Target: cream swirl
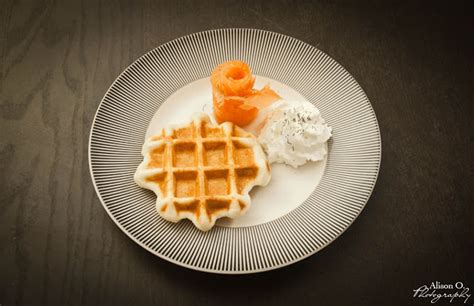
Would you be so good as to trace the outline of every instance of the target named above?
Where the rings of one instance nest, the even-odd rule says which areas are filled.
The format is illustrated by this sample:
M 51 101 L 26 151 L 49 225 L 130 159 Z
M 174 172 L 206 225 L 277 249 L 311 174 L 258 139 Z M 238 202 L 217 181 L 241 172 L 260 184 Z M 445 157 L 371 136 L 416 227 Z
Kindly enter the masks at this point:
M 258 139 L 267 154 L 269 162 L 284 163 L 296 167 L 303 165 L 308 161 L 318 161 L 323 159 L 327 153 L 327 147 L 326 143 L 331 136 L 332 128 L 327 126 L 318 109 L 312 104 L 308 102 L 292 101 L 285 101 L 281 100 L 272 105 L 272 109 L 260 134 Z

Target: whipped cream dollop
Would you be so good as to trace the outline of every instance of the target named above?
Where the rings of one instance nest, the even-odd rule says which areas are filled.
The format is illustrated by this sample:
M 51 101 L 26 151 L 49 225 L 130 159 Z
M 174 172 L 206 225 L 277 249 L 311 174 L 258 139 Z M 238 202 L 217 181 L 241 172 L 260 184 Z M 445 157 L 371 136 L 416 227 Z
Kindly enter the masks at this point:
M 258 137 L 258 140 L 267 154 L 268 159 L 270 163 L 285 163 L 295 168 L 304 164 L 308 161 L 318 161 L 323 159 L 327 153 L 327 147 L 326 143 L 331 136 L 332 128 L 327 125 L 321 116 L 320 112 L 313 104 L 303 101 L 290 101 L 280 100 L 272 105 L 266 121 Z

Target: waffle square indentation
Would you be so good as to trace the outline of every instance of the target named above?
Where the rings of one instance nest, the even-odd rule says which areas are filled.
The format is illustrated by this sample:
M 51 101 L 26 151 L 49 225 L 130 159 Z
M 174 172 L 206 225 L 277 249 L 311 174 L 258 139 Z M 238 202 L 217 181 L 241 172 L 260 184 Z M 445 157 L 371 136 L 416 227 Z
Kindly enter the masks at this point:
M 162 172 L 146 178 L 147 181 L 155 183 L 158 185 L 163 196 L 164 197 L 168 196 L 167 195 L 167 188 L 166 184 L 167 180 L 167 174 L 166 172 Z
M 185 142 L 181 143 L 175 143 L 173 146 L 173 167 L 190 167 L 195 165 L 196 161 L 196 144 L 192 142 Z
M 201 132 L 202 138 L 221 138 L 225 137 L 225 134 L 221 127 L 210 127 L 208 124 L 204 123 L 203 123 L 201 127 Z
M 199 183 L 197 177 L 197 171 L 180 171 L 174 173 L 174 183 L 175 189 L 174 191 L 175 197 L 194 197 L 199 196 Z
M 195 136 L 195 130 L 194 126 L 188 126 L 190 127 L 178 128 L 180 129 L 175 129 L 172 135 L 172 138 L 175 139 L 193 139 Z
M 226 142 L 204 142 L 203 145 L 204 156 L 203 157 L 204 166 L 220 166 L 227 165 L 227 161 Z
M 147 166 L 149 168 L 159 168 L 164 167 L 165 161 L 165 152 L 166 146 L 162 145 L 150 151 L 149 156 L 149 162 Z
M 239 194 L 243 194 L 247 186 L 254 181 L 258 173 L 258 168 L 250 167 L 246 167 L 248 168 L 241 168 L 235 169 L 236 177 L 236 183 L 237 191 Z
M 176 202 L 174 202 L 174 206 L 177 213 L 179 214 L 182 212 L 187 212 L 192 213 L 198 215 L 199 213 L 200 201 L 198 200 L 190 200 L 192 201 L 182 203 Z
M 222 170 L 211 170 L 205 171 L 205 195 L 227 195 L 230 193 L 229 178 L 229 171 L 226 169 Z
M 222 199 L 208 199 L 207 198 L 205 208 L 206 206 L 206 212 L 208 216 L 214 215 L 217 212 L 223 210 L 229 210 L 231 204 L 231 200 Z
M 234 164 L 241 166 L 249 166 L 253 164 L 254 162 L 254 157 L 252 148 L 247 146 L 244 144 L 238 141 L 233 141 L 233 145 L 234 147 L 233 152 Z

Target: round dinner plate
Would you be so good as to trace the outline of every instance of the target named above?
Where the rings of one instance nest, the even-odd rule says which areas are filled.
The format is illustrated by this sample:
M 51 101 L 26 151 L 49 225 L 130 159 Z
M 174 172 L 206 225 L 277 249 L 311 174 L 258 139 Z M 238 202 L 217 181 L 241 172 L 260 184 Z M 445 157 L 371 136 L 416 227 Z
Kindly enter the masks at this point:
M 362 211 L 375 185 L 381 160 L 381 141 L 377 120 L 368 98 L 353 77 L 331 57 L 314 47 L 294 38 L 273 32 L 251 29 L 221 29 L 196 33 L 173 40 L 145 54 L 128 67 L 113 83 L 101 102 L 92 126 L 89 147 L 89 160 L 92 179 L 100 200 L 112 219 L 134 241 L 157 256 L 188 268 L 214 273 L 251 273 L 275 269 L 298 261 L 319 251 L 343 233 Z M 194 111 L 208 111 L 211 99 L 210 73 L 221 62 L 237 59 L 247 62 L 256 76 L 256 88 L 268 84 L 286 100 L 305 100 L 315 104 L 333 131 L 333 136 L 328 144 L 328 154 L 323 161 L 309 163 L 296 169 L 283 165 L 272 164 L 272 179 L 269 185 L 251 190 L 252 203 L 247 213 L 236 219 L 221 218 L 209 232 L 201 232 L 187 219 L 174 224 L 161 218 L 155 208 L 156 197 L 153 192 L 138 187 L 133 180 L 134 173 L 142 160 L 141 150 L 145 137 L 153 134 L 168 123 L 187 122 Z

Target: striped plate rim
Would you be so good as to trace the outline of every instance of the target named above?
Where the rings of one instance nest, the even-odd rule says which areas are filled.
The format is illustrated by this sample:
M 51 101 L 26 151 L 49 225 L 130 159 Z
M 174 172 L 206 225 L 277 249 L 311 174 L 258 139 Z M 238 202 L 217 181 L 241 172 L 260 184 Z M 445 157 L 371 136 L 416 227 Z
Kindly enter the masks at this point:
M 381 162 L 381 138 L 376 116 L 366 94 L 352 76 L 339 64 L 324 52 L 302 41 L 286 35 L 263 30 L 238 28 L 203 31 L 172 40 L 150 51 L 138 59 L 122 72 L 109 88 L 100 103 L 92 124 L 89 142 L 89 163 L 92 180 L 100 201 L 111 218 L 131 239 L 155 255 L 181 266 L 207 272 L 234 274 L 261 272 L 285 266 L 303 259 L 321 250 L 346 230 L 363 210 L 375 186 Z M 325 173 L 319 184 L 306 201 L 289 213 L 273 221 L 258 225 L 238 228 L 216 227 L 208 232 L 200 232 L 189 222 L 170 223 L 159 217 L 155 210 L 155 195 L 135 185 L 132 175 L 142 159 L 141 148 L 148 123 L 161 104 L 174 92 L 190 82 L 207 77 L 217 64 L 230 59 L 240 59 L 249 63 L 254 73 L 277 80 L 295 89 L 318 107 L 328 123 L 333 127 L 333 137 L 329 144 L 329 153 Z

